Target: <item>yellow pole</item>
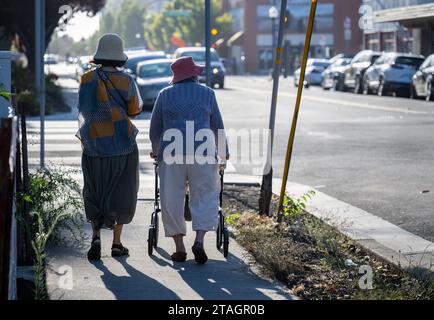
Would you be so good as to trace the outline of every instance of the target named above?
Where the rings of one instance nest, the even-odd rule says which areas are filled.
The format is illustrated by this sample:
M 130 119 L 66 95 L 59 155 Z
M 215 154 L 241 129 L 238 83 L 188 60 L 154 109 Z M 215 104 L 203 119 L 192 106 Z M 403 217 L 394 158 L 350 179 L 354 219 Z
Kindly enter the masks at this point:
M 297 96 L 293 119 L 289 140 L 288 142 L 283 177 L 278 210 L 278 220 L 281 221 L 282 219 L 282 214 L 284 198 L 286 193 L 286 189 L 289 172 L 292 156 L 296 130 L 299 112 L 303 90 L 305 78 L 305 74 L 307 62 L 310 46 L 314 23 L 316 12 L 317 0 L 311 0 L 311 6 L 308 25 L 307 29 L 300 75 L 299 79 L 299 83 Z

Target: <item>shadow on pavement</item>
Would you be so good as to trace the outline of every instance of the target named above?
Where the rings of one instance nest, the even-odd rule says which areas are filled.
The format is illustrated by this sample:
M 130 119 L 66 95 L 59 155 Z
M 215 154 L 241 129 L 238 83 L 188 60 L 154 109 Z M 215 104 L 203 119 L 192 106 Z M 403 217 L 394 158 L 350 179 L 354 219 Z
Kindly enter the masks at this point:
M 205 300 L 271 300 L 272 298 L 264 293 L 271 290 L 269 284 L 266 280 L 263 280 L 250 272 L 244 262 L 230 253 L 227 261 L 221 260 L 214 260 L 210 259 L 206 265 L 199 265 L 194 262 L 193 256 L 190 252 L 187 263 L 173 263 L 168 252 L 160 248 L 155 251 L 159 254 L 152 256 L 152 260 L 161 267 L 169 267 L 175 270 L 185 283 L 201 297 Z M 285 296 L 287 295 L 283 292 L 274 292 Z M 277 291 L 274 287 L 272 290 Z
M 105 287 L 113 293 L 117 300 L 180 300 L 179 296 L 174 292 L 159 282 L 149 277 L 136 269 L 129 264 L 126 259 L 116 259 L 125 269 L 129 276 L 117 276 L 110 271 L 102 261 L 91 263 L 104 274 L 100 277 L 105 285 Z

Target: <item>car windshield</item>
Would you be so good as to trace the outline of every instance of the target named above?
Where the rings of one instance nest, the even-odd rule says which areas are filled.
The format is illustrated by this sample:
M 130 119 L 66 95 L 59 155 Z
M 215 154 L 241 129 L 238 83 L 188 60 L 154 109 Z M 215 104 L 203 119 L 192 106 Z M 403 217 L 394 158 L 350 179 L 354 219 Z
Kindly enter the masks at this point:
M 405 57 L 398 57 L 395 62 L 395 64 L 400 65 L 405 65 L 413 67 L 417 69 L 418 68 L 419 68 L 424 61 L 425 60 L 421 58 Z
M 329 62 L 317 61 L 313 61 L 308 65 L 318 67 L 327 68 L 330 64 Z
M 371 63 L 373 63 L 381 56 L 379 55 L 372 55 L 371 58 L 370 62 L 371 60 Z
M 191 56 L 195 62 L 205 62 L 206 58 L 205 57 L 205 51 L 195 51 L 191 52 L 186 52 L 182 53 L 182 56 Z M 219 62 L 219 57 L 215 52 L 211 52 L 211 61 L 214 62 Z
M 352 59 L 343 58 L 341 58 L 337 60 L 334 64 L 334 66 L 344 66 L 350 64 L 351 60 Z
M 171 62 L 165 62 L 163 63 L 159 63 L 145 64 L 141 66 L 140 67 L 139 74 L 138 74 L 140 78 L 150 79 L 151 78 L 157 78 L 168 77 L 172 76 L 171 66 Z
M 151 60 L 153 60 L 165 58 L 165 56 L 163 55 L 148 55 L 144 56 L 139 56 L 133 57 L 128 60 L 126 64 L 127 68 L 131 70 L 135 73 L 137 68 L 137 65 L 141 62 Z

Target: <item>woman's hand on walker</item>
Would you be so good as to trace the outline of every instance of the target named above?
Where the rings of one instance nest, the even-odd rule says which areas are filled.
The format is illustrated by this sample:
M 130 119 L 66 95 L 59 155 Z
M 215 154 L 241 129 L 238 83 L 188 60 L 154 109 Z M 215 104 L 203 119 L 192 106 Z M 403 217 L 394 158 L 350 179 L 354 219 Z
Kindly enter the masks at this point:
M 153 152 L 151 152 L 150 155 L 151 158 L 155 160 L 156 158 L 157 160 L 157 155 Z

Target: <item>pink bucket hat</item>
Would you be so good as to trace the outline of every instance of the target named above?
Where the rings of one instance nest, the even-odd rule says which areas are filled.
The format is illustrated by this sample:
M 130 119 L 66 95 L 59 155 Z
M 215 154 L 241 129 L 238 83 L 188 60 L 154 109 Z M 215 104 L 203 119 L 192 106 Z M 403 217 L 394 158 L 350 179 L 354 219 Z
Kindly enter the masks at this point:
M 172 71 L 174 76 L 169 84 L 174 84 L 181 81 L 188 79 L 192 77 L 198 76 L 202 74 L 204 70 L 204 66 L 200 66 L 195 63 L 192 57 L 186 56 L 187 57 L 182 57 L 173 62 L 171 66 Z

